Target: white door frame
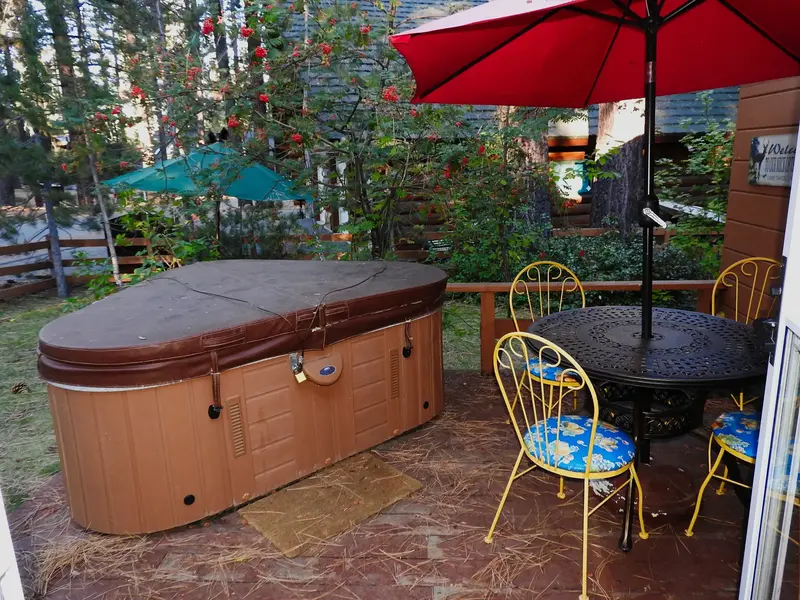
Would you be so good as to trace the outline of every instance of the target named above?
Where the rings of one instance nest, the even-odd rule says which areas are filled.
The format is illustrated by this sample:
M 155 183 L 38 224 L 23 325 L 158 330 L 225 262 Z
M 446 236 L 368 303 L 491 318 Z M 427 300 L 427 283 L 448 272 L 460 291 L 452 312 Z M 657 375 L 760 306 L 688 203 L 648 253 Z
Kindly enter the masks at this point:
M 23 590 L 17 564 L 6 513 L 4 507 L 2 492 L 0 492 L 0 600 L 24 600 Z
M 754 476 L 739 594 L 739 600 L 752 600 L 756 575 L 757 560 L 763 523 L 762 519 L 765 509 L 768 472 L 781 379 L 787 328 L 800 336 L 800 277 L 789 277 L 790 272 L 800 273 L 800 234 L 792 234 L 800 230 L 800 160 L 795 160 L 782 255 L 785 261 L 783 283 L 773 359 L 768 367 Z

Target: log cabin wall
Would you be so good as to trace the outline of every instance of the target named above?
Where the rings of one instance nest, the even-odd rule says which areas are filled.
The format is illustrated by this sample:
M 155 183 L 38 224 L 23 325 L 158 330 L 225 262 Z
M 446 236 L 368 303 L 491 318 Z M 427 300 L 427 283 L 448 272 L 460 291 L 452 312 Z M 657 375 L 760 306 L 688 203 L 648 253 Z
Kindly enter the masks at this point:
M 789 188 L 750 185 L 748 181 L 749 159 L 751 138 L 764 135 L 797 134 L 800 117 L 800 77 L 753 84 L 741 87 L 734 147 L 734 160 L 732 169 L 722 263 L 722 270 L 737 261 L 749 257 L 764 256 L 780 260 L 788 208 Z M 733 318 L 733 293 L 726 293 L 724 300 L 726 317 Z M 743 285 L 739 295 L 749 293 L 749 288 Z

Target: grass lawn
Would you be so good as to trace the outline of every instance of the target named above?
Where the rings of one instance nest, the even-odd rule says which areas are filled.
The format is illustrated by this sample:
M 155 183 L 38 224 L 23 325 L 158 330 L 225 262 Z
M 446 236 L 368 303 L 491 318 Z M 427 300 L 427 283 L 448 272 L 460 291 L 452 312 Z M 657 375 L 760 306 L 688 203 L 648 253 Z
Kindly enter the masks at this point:
M 443 311 L 443 350 L 444 368 L 450 370 L 467 370 L 478 371 L 480 367 L 480 346 L 479 342 L 480 322 L 480 306 L 476 303 L 469 303 L 458 301 L 450 301 L 445 304 Z
M 36 359 L 38 333 L 42 326 L 61 315 L 64 307 L 64 302 L 48 292 L 0 302 L 0 354 L 3 364 L 0 374 L 0 480 L 7 509 L 11 510 L 20 505 L 43 480 L 59 470 L 59 462 L 48 405 L 45 385 L 38 377 Z M 478 342 L 480 310 L 477 304 L 454 301 L 446 303 L 444 311 L 444 365 L 446 369 L 475 370 L 479 369 L 480 351 Z M 24 383 L 25 388 L 16 394 L 12 390 Z
M 14 509 L 46 478 L 59 470 L 59 461 L 44 383 L 38 377 L 36 361 L 38 333 L 42 326 L 62 314 L 63 301 L 50 292 L 0 302 L 0 353 L 3 363 L 0 373 L 0 480 L 7 509 Z M 25 388 L 14 393 L 15 386 Z

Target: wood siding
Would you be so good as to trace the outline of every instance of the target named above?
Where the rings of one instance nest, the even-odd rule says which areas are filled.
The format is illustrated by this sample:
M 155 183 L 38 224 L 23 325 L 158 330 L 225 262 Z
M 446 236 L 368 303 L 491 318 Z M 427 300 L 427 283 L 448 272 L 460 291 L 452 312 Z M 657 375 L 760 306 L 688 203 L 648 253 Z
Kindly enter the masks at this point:
M 722 264 L 722 270 L 737 261 L 748 257 L 763 256 L 780 260 L 788 208 L 789 188 L 753 186 L 748 183 L 749 153 L 751 137 L 791 133 L 796 135 L 800 118 L 800 77 L 753 84 L 741 87 L 734 150 L 734 160 L 732 170 Z M 731 292 L 722 300 L 727 312 L 733 313 Z M 750 294 L 749 288 L 740 290 L 740 294 Z

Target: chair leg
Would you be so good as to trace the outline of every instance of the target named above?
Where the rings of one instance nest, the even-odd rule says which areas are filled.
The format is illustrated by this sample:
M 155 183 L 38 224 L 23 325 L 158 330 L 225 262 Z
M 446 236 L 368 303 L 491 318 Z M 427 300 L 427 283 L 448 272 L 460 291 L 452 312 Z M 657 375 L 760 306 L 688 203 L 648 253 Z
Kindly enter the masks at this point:
M 588 565 L 588 531 L 589 509 L 589 479 L 584 479 L 584 499 L 583 522 L 582 555 L 582 592 L 578 600 L 589 600 L 587 589 Z
M 524 450 L 520 448 L 520 452 L 508 481 L 495 515 L 495 516 L 488 533 L 484 540 L 487 543 L 491 543 L 496 525 L 498 521 L 503 507 L 511 488 L 513 482 L 515 478 L 524 454 Z
M 692 519 L 688 528 L 685 532 L 688 538 L 694 535 L 693 529 L 699 514 L 703 495 L 705 489 L 717 470 L 725 453 L 724 449 L 720 447 L 720 451 L 716 460 L 705 479 L 699 491 L 695 509 Z
M 644 540 L 648 539 L 649 535 L 646 531 L 643 516 L 643 490 L 637 473 L 632 464 L 631 469 L 631 474 L 637 487 L 638 496 L 637 500 L 638 508 L 638 513 L 640 524 L 640 530 L 639 537 Z
M 716 491 L 717 495 L 724 495 L 725 491 L 725 483 L 726 483 L 723 479 L 720 483 L 719 487 Z M 723 473 L 723 477 L 727 478 L 728 476 L 728 468 L 725 464 Z
M 577 412 L 578 400 L 578 394 L 577 390 L 573 392 L 573 410 Z
M 562 500 L 566 498 L 566 496 L 564 492 L 564 480 L 563 476 L 560 476 L 559 491 L 557 495 L 558 498 Z

